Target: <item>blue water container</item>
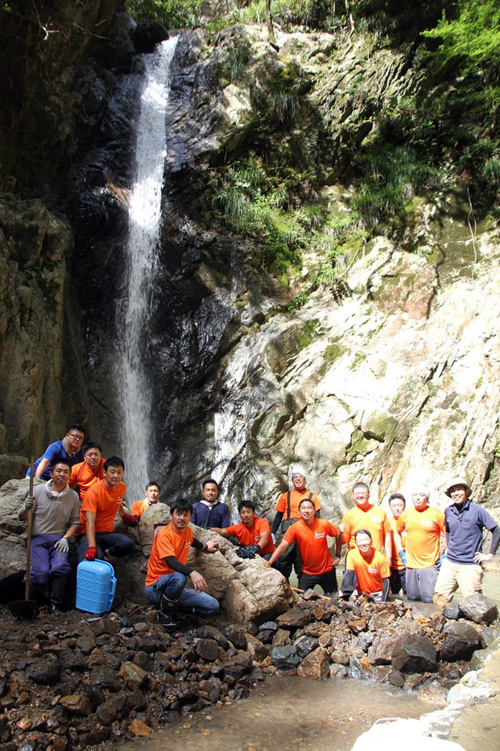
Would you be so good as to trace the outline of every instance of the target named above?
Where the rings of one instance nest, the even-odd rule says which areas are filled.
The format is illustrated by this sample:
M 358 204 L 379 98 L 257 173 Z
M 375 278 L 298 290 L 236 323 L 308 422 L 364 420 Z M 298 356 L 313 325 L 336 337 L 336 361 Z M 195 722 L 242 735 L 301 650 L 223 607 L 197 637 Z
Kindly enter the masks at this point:
M 78 565 L 77 570 L 76 608 L 90 613 L 101 614 L 110 610 L 114 599 L 117 581 L 114 575 L 114 570 L 112 565 L 106 561 L 97 559 L 93 561 L 84 560 Z

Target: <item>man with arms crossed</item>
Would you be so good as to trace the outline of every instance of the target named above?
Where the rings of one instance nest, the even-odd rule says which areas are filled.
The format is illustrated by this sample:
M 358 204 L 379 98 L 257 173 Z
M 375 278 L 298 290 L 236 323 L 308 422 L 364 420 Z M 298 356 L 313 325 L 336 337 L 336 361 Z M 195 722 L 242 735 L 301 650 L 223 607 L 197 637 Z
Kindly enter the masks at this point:
M 218 501 L 219 489 L 218 483 L 213 479 L 208 479 L 203 482 L 202 493 L 203 499 L 192 506 L 192 523 L 198 526 L 206 528 L 217 527 L 225 527 L 229 526 L 231 522 L 229 509 L 227 505 Z

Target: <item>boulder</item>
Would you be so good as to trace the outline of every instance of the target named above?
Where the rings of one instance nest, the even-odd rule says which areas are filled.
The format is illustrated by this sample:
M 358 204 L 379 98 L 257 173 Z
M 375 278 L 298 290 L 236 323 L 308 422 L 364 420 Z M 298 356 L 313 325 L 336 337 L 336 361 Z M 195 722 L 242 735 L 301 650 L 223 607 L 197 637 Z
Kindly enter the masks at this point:
M 297 669 L 297 674 L 303 677 L 312 678 L 316 680 L 322 680 L 329 676 L 329 665 L 328 652 L 322 647 L 318 647 L 304 658 Z
M 441 660 L 450 662 L 464 659 L 469 660 L 475 650 L 480 648 L 481 642 L 479 631 L 469 623 L 461 621 L 451 621 L 445 626 L 443 642 L 441 647 L 440 654 Z
M 399 640 L 393 632 L 383 631 L 376 635 L 371 646 L 368 651 L 368 658 L 373 665 L 386 665 L 391 664 L 394 650 Z
M 437 656 L 435 647 L 430 639 L 421 635 L 406 634 L 395 643 L 391 663 L 393 668 L 403 673 L 420 673 L 436 670 Z
M 481 594 L 477 593 L 466 598 L 459 603 L 459 611 L 462 616 L 477 623 L 491 624 L 498 616 L 498 609 L 495 603 Z
M 295 645 L 284 645 L 286 646 L 276 647 L 272 649 L 271 656 L 272 662 L 274 666 L 280 669 L 295 669 L 300 662 L 300 658 L 297 653 Z

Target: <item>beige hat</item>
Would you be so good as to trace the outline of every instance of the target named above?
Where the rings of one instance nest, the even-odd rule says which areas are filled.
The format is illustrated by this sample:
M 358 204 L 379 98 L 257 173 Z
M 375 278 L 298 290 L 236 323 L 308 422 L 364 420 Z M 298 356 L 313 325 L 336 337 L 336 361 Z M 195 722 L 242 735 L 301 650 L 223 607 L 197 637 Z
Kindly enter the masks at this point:
M 450 492 L 452 488 L 458 486 L 462 486 L 465 488 L 467 497 L 468 497 L 472 494 L 472 490 L 465 480 L 459 477 L 453 479 L 447 486 L 444 491 L 447 496 L 451 498 L 451 494 Z

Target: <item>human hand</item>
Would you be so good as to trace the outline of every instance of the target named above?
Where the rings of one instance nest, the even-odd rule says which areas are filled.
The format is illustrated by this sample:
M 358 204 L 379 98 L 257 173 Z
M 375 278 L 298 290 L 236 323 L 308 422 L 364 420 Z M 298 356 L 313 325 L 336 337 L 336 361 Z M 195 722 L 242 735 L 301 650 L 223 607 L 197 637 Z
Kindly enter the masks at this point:
M 195 590 L 203 592 L 207 592 L 208 588 L 205 580 L 203 576 L 194 570 L 190 575 L 191 581 Z
M 490 553 L 488 554 L 484 553 L 478 552 L 474 555 L 474 562 L 478 564 L 491 560 L 494 556 Z
M 62 537 L 54 543 L 54 549 L 59 552 L 62 553 L 68 553 L 69 551 L 69 543 L 66 537 Z
M 124 513 L 121 517 L 125 524 L 129 526 L 134 526 L 134 527 L 138 525 L 140 520 L 138 516 L 129 514 L 130 513 Z
M 340 561 L 340 557 L 338 556 L 334 556 L 333 559 L 333 566 L 336 567 Z
M 33 508 L 35 499 L 33 495 L 27 495 L 24 502 L 23 507 L 23 511 L 28 511 Z
M 345 523 L 342 522 L 336 526 L 338 526 L 338 529 L 341 534 L 345 533 L 346 529 L 346 527 Z
M 86 552 L 84 558 L 89 561 L 93 561 L 96 559 L 97 555 L 97 547 L 89 547 Z
M 209 553 L 214 553 L 218 551 L 219 547 L 219 542 L 215 541 L 216 540 L 211 540 L 206 543 L 206 552 Z

